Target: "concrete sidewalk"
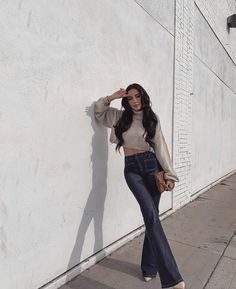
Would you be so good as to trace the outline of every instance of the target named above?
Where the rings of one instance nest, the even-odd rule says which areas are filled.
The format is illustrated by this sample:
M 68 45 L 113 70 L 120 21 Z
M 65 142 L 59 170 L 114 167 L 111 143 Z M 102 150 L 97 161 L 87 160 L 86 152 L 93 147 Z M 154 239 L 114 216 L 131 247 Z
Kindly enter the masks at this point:
M 177 262 L 180 271 L 186 283 L 186 289 L 236 289 L 236 173 L 204 193 L 193 201 L 163 220 L 162 224 Z M 157 289 L 161 288 L 159 276 L 147 283 L 143 281 L 140 268 L 142 246 L 144 234 L 129 242 L 69 282 L 65 285 L 61 286 L 60 289 L 140 289 L 146 288 L 151 289 Z

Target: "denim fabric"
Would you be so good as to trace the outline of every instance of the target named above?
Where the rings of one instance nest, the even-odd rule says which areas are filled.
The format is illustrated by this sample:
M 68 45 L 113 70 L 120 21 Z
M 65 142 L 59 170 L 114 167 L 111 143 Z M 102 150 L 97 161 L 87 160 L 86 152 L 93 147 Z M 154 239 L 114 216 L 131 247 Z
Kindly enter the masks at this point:
M 161 167 L 154 153 L 150 151 L 144 152 L 129 156 L 125 156 L 124 163 L 124 174 L 126 182 L 129 188 L 138 202 L 140 207 L 146 229 L 145 232 L 141 261 L 141 269 L 144 276 L 155 276 L 159 273 L 162 288 L 167 288 L 175 285 L 181 281 L 183 281 L 183 279 L 179 272 L 177 265 L 159 219 L 159 204 L 161 196 L 157 189 L 154 176 L 152 173 L 156 170 L 161 170 Z

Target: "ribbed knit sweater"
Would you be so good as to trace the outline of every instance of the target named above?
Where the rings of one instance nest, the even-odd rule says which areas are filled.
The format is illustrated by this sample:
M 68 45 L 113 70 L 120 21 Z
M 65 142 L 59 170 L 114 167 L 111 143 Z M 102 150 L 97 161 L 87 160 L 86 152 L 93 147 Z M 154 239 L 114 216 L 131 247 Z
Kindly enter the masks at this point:
M 122 134 L 124 140 L 123 147 L 133 148 L 143 150 L 150 151 L 154 152 L 161 166 L 165 172 L 164 177 L 178 182 L 179 179 L 174 170 L 168 149 L 166 142 L 161 129 L 160 119 L 158 115 L 156 115 L 158 120 L 155 135 L 153 139 L 151 139 L 155 144 L 154 150 L 146 141 L 143 136 L 145 130 L 142 123 L 143 115 L 143 110 L 135 111 L 133 109 L 133 120 L 131 125 L 129 129 Z M 100 97 L 95 103 L 94 107 L 94 111 L 95 117 L 97 121 L 106 127 L 111 128 L 110 141 L 112 143 L 119 143 L 115 133 L 113 125 L 114 126 L 120 118 L 122 116 L 123 110 L 119 110 L 116 108 L 110 106 L 110 102 L 108 102 L 106 97 Z

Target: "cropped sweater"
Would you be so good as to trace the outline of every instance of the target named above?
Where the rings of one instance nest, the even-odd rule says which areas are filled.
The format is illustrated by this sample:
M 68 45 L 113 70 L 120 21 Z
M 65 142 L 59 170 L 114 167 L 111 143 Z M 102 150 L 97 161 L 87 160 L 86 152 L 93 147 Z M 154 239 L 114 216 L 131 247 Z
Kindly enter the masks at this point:
M 143 136 L 145 130 L 142 123 L 143 114 L 143 110 L 135 111 L 133 109 L 133 120 L 131 125 L 129 129 L 122 134 L 124 140 L 123 147 L 127 147 L 132 148 L 154 152 L 160 164 L 164 171 L 164 178 L 173 180 L 179 183 L 179 179 L 173 167 L 172 163 L 166 142 L 162 132 L 160 121 L 159 117 L 156 115 L 158 121 L 154 138 L 150 140 L 154 141 L 154 149 L 146 142 Z M 110 106 L 110 102 L 108 102 L 106 97 L 100 97 L 95 103 L 94 108 L 94 112 L 96 120 L 100 123 L 106 127 L 111 128 L 110 142 L 117 144 L 118 140 L 115 134 L 114 126 L 120 118 L 122 116 L 123 110 L 119 110 L 116 108 Z

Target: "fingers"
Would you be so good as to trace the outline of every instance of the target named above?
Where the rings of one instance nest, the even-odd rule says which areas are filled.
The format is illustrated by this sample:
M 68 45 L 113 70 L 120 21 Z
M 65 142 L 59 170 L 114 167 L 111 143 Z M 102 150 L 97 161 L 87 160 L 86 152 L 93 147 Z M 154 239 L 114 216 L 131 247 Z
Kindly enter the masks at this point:
M 172 181 L 168 180 L 166 183 L 166 190 L 169 191 L 173 190 L 173 189 L 175 185 L 174 181 Z
M 125 89 L 124 88 L 120 88 L 119 90 L 115 92 L 115 95 L 117 95 L 119 99 L 120 98 L 128 95 L 127 94 L 127 93 Z
M 169 190 L 172 190 L 174 187 L 174 183 L 170 182 L 168 186 Z
M 120 88 L 120 92 L 122 96 L 125 96 L 126 94 L 126 90 L 122 88 Z

